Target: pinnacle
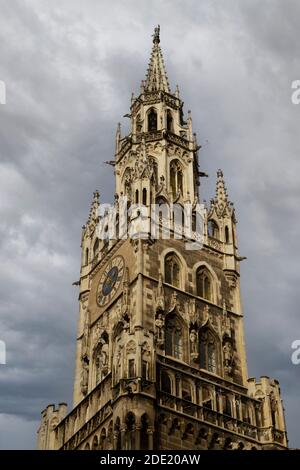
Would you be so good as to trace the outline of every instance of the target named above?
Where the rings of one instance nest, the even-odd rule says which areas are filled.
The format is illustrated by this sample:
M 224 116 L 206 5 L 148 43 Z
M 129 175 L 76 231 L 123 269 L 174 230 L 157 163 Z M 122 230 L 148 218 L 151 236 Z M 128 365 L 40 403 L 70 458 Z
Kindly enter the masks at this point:
M 165 68 L 163 57 L 161 49 L 159 45 L 160 41 L 160 27 L 159 25 L 154 29 L 153 40 L 153 45 L 150 60 L 148 67 L 144 84 L 145 91 L 151 92 L 152 91 L 157 91 L 161 90 L 170 93 L 170 88 L 167 75 Z

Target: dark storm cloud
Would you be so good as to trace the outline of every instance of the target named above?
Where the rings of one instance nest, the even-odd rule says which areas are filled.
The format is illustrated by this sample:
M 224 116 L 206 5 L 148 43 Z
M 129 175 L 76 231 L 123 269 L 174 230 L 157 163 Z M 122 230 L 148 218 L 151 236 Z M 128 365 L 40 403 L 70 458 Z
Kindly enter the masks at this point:
M 194 128 L 202 145 L 201 165 L 212 177 L 201 185 L 201 196 L 209 200 L 214 190 L 216 168 L 223 167 L 230 197 L 236 204 L 240 252 L 249 258 L 243 262 L 241 278 L 250 376 L 270 375 L 280 380 L 286 409 L 289 437 L 292 445 L 300 445 L 297 428 L 300 416 L 297 405 L 300 366 L 293 366 L 290 360 L 292 340 L 299 338 L 299 223 L 300 153 L 299 128 L 300 106 L 291 105 L 291 81 L 300 78 L 298 51 L 298 29 L 300 7 L 297 1 L 228 1 L 224 2 L 136 1 L 31 1 L 1 2 L 0 31 L 1 50 L 0 79 L 5 81 L 7 89 L 7 104 L 0 107 L 0 299 L 1 338 L 7 343 L 7 366 L 0 366 L 0 408 L 1 448 L 26 448 L 35 446 L 35 434 L 41 409 L 49 403 L 71 400 L 77 313 L 77 289 L 70 285 L 79 277 L 81 226 L 87 218 L 92 192 L 98 188 L 105 203 L 113 198 L 113 174 L 103 162 L 112 158 L 116 123 L 121 120 L 124 129 L 128 123 L 121 117 L 128 111 L 131 92 L 138 93 L 140 81 L 144 76 L 151 47 L 151 34 L 154 26 L 160 22 L 162 46 L 172 90 L 178 82 L 187 109 L 192 108 Z

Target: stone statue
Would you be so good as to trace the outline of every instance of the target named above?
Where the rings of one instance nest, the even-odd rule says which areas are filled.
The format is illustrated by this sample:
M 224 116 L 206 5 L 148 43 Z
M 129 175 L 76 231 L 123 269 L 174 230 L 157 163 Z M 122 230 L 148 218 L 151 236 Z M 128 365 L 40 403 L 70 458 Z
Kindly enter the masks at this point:
M 196 330 L 194 329 L 192 329 L 190 333 L 190 338 L 189 336 L 190 341 L 191 355 L 191 357 L 194 362 L 197 361 L 198 357 L 199 357 L 198 344 L 198 335 Z
M 225 372 L 229 375 L 232 373 L 233 355 L 231 343 L 227 341 L 223 346 L 223 352 L 224 364 L 224 368 Z
M 82 362 L 81 379 L 80 385 L 82 394 L 86 395 L 88 390 L 88 382 L 89 370 L 89 366 L 87 362 L 83 360 Z
M 155 324 L 157 333 L 156 335 L 157 343 L 159 346 L 163 346 L 164 342 L 164 321 L 162 313 L 159 313 L 155 321 Z

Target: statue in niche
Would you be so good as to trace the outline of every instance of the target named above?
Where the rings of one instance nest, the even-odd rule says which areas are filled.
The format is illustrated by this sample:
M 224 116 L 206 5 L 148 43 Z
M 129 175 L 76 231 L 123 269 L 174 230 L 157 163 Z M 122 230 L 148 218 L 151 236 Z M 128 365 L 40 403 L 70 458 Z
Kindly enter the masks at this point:
M 191 358 L 195 361 L 197 360 L 199 355 L 198 352 L 198 337 L 197 333 L 195 329 L 192 329 L 190 333 L 190 342 Z
M 223 348 L 224 368 L 225 372 L 227 375 L 231 375 L 232 374 L 233 358 L 233 353 L 232 346 L 230 342 L 226 341 L 224 345 L 223 344 Z
M 89 368 L 88 361 L 87 363 L 84 359 L 82 362 L 81 379 L 80 383 L 81 391 L 83 395 L 86 395 L 88 390 L 88 384 Z
M 164 328 L 164 319 L 162 313 L 159 313 L 155 321 L 156 330 L 157 334 L 156 335 L 156 339 L 158 346 L 162 348 L 164 344 L 165 337 Z

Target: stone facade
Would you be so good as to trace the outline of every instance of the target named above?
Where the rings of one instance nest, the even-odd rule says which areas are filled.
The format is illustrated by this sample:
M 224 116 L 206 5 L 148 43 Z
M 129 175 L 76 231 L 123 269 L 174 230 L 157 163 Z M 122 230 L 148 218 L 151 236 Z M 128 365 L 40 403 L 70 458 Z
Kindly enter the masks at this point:
M 79 314 L 73 410 L 67 415 L 66 405 L 61 404 L 57 410 L 50 404 L 42 413 L 42 420 L 38 435 L 39 449 L 287 449 L 287 440 L 283 409 L 278 381 L 263 377 L 258 381 L 248 377 L 243 327 L 243 315 L 240 298 L 240 258 L 238 251 L 234 206 L 229 202 L 222 171 L 217 172 L 216 195 L 205 209 L 203 248 L 195 250 L 186 250 L 187 237 L 176 237 L 178 230 L 171 213 L 159 217 L 157 227 L 162 230 L 162 217 L 170 222 L 171 237 L 155 238 L 148 233 L 144 238 L 98 239 L 97 224 L 105 225 L 107 214 L 99 215 L 99 193 L 95 192 L 88 220 L 82 231 L 82 260 L 79 287 Z M 191 112 L 184 120 L 183 107 L 178 88 L 171 93 L 161 52 L 158 26 L 155 30 L 149 68 L 138 97 L 132 96 L 130 112 L 131 132 L 122 139 L 120 125 L 117 130 L 115 160 L 109 163 L 113 165 L 116 183 L 115 206 L 117 214 L 122 196 L 127 196 L 130 204 L 141 203 L 147 208 L 143 218 L 149 218 L 152 205 L 156 203 L 190 205 L 193 214 L 199 199 L 199 177 L 204 175 L 199 169 L 198 155 L 200 147 L 193 132 Z M 132 210 L 129 217 L 130 222 L 141 216 Z M 119 233 L 122 225 L 116 221 Z

